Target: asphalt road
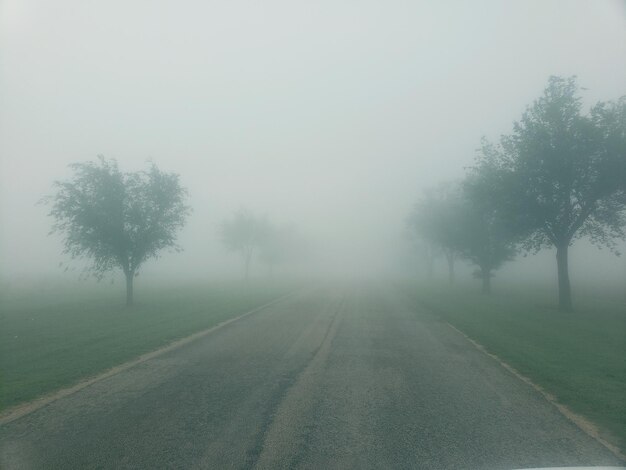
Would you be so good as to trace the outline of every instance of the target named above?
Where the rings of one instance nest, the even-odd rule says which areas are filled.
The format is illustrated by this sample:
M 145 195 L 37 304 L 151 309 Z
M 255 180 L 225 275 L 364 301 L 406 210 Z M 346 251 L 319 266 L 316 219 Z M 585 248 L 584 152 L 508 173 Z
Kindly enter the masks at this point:
M 301 293 L 225 327 L 205 337 L 94 384 L 0 428 L 0 468 L 28 468 L 268 468 L 360 468 L 495 469 L 546 466 L 620 464 L 613 455 L 570 422 L 535 391 L 478 350 L 462 336 L 427 312 L 413 312 L 401 295 L 390 288 L 373 284 L 347 287 L 326 287 Z

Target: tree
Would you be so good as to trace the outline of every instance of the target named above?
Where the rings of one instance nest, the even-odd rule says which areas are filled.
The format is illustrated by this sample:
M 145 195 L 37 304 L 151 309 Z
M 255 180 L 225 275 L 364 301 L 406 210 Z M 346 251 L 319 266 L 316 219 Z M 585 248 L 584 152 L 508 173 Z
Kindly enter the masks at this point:
M 456 238 L 456 248 L 462 257 L 479 267 L 474 274 L 482 280 L 482 293 L 491 294 L 491 279 L 494 275 L 493 272 L 499 268 L 507 261 L 512 260 L 516 252 L 516 236 L 510 229 L 496 201 L 491 197 L 489 178 L 493 176 L 484 172 L 469 175 L 463 183 L 464 197 L 461 208 L 457 213 L 459 217 L 457 223 L 461 236 Z
M 55 181 L 56 193 L 44 199 L 53 206 L 49 215 L 56 219 L 51 231 L 62 233 L 64 237 L 65 252 L 74 258 L 85 257 L 93 261 L 90 271 L 100 280 L 106 272 L 120 267 L 126 277 L 126 303 L 129 307 L 133 302 L 133 281 L 143 263 L 151 258 L 157 258 L 162 250 L 168 248 L 179 249 L 175 242 L 177 232 L 183 227 L 190 209 L 186 204 L 186 190 L 180 186 L 178 174 L 161 172 L 153 162 L 146 171 L 124 173 L 119 170 L 116 160 L 99 156 L 97 162 L 76 163 L 70 166 L 74 174 L 68 181 Z
M 520 121 L 514 123 L 513 134 L 501 137 L 500 146 L 484 143 L 482 155 L 478 160 L 477 170 L 498 173 L 492 197 L 501 203 L 503 211 L 508 213 L 510 223 L 524 239 L 523 247 L 534 252 L 545 246 L 555 246 L 557 260 L 560 310 L 572 311 L 572 302 L 568 263 L 568 249 L 576 239 L 586 236 L 594 243 L 614 248 L 616 239 L 624 237 L 624 224 L 626 145 L 625 128 L 626 98 L 610 103 L 598 103 L 587 116 L 582 114 L 582 103 L 575 77 L 567 78 L 551 77 L 542 96 L 526 109 Z
M 619 183 L 622 200 L 626 199 L 626 156 L 626 124 L 626 96 L 622 96 L 617 102 L 609 103 L 600 103 L 593 108 L 592 112 L 601 130 L 606 147 L 606 152 L 616 157 L 614 162 L 615 168 L 615 173 L 620 175 L 621 185 Z M 626 206 L 622 212 L 621 219 L 626 222 Z M 621 254 L 615 250 L 617 255 Z M 622 158 L 618 158 L 621 154 Z
M 264 232 L 259 244 L 259 251 L 260 259 L 268 266 L 270 277 L 273 276 L 274 268 L 278 265 L 294 258 L 298 252 L 302 250 L 302 241 L 298 233 L 294 227 L 288 226 L 277 227 L 268 222 L 265 227 Z
M 458 253 L 458 238 L 462 235 L 459 229 L 460 193 L 459 185 L 443 184 L 433 190 L 427 191 L 424 196 L 415 206 L 407 221 L 409 231 L 414 237 L 422 240 L 425 244 L 427 265 L 429 277 L 432 273 L 434 256 L 439 251 L 445 255 L 448 267 L 448 275 L 450 284 L 454 282 L 454 263 Z
M 220 233 L 222 242 L 228 250 L 239 252 L 243 256 L 244 264 L 245 279 L 249 279 L 250 264 L 255 251 L 259 249 L 267 235 L 269 226 L 266 219 L 258 216 L 245 209 L 241 209 L 235 213 L 233 217 L 224 221 L 220 228 Z

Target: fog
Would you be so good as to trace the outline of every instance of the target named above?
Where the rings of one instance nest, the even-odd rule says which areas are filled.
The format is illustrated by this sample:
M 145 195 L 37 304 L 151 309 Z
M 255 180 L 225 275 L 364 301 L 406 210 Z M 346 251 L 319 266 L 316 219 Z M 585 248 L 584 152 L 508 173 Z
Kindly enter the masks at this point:
M 417 275 L 421 269 L 413 263 L 404 233 L 406 214 L 427 187 L 462 177 L 483 135 L 494 139 L 508 131 L 527 105 L 541 94 L 549 75 L 578 75 L 586 103 L 615 99 L 626 93 L 626 4 L 612 1 L 448 2 L 319 1 L 121 2 L 4 0 L 1 5 L 0 148 L 0 251 L 2 276 L 7 279 L 53 276 L 77 277 L 58 268 L 66 259 L 59 236 L 49 236 L 51 221 L 38 199 L 52 191 L 52 181 L 70 176 L 68 164 L 96 158 L 98 154 L 117 159 L 123 171 L 141 170 L 149 159 L 165 170 L 179 173 L 193 211 L 178 240 L 184 250 L 145 264 L 144 276 L 187 278 L 231 278 L 241 276 L 241 259 L 223 248 L 217 232 L 221 221 L 243 206 L 280 224 L 293 224 L 306 237 L 310 252 L 292 272 L 348 276 Z M 571 252 L 572 279 L 623 279 L 626 274 L 625 260 L 580 241 Z M 497 276 L 553 279 L 556 269 L 551 251 L 509 263 Z M 254 276 L 265 275 L 261 268 L 253 267 Z

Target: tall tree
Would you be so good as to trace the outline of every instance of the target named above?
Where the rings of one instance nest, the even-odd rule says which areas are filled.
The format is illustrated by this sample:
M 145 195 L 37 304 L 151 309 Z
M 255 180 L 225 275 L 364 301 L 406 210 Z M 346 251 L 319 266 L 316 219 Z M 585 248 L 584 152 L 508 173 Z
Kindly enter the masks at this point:
M 482 282 L 482 293 L 491 294 L 491 280 L 494 275 L 494 271 L 498 269 L 507 261 L 512 260 L 516 253 L 516 236 L 509 226 L 496 201 L 492 198 L 489 190 L 491 183 L 490 178 L 495 176 L 484 172 L 471 174 L 467 177 L 463 184 L 464 196 L 461 210 L 457 212 L 458 216 L 457 222 L 461 235 L 456 238 L 457 249 L 461 256 L 477 266 L 475 276 L 480 278 Z
M 478 171 L 500 172 L 492 196 L 506 207 L 510 222 L 525 238 L 524 247 L 535 252 L 545 246 L 555 246 L 557 260 L 560 310 L 572 311 L 572 302 L 568 263 L 568 249 L 576 239 L 586 236 L 594 243 L 614 248 L 616 239 L 623 237 L 625 193 L 624 186 L 626 137 L 624 129 L 626 102 L 624 98 L 612 103 L 598 103 L 587 116 L 583 114 L 579 89 L 575 77 L 567 78 L 551 77 L 541 97 L 528 107 L 519 121 L 514 123 L 513 133 L 502 138 L 499 146 L 485 144 L 477 166 Z
M 407 221 L 409 232 L 416 238 L 422 240 L 426 247 L 426 260 L 428 264 L 428 273 L 431 274 L 434 254 L 439 251 L 444 254 L 447 262 L 449 283 L 453 283 L 455 275 L 454 268 L 455 260 L 458 255 L 458 239 L 461 234 L 459 227 L 460 195 L 460 188 L 454 184 L 443 184 L 426 192 L 421 200 L 416 204 Z
M 43 199 L 52 205 L 50 215 L 56 220 L 51 231 L 62 233 L 64 237 L 65 251 L 73 257 L 86 257 L 93 261 L 90 270 L 98 279 L 113 268 L 120 268 L 126 277 L 126 302 L 129 307 L 133 302 L 133 281 L 143 263 L 151 258 L 157 258 L 162 250 L 168 248 L 179 249 L 175 242 L 177 233 L 183 226 L 190 209 L 186 203 L 186 190 L 180 186 L 178 174 L 161 172 L 153 162 L 146 171 L 127 173 L 120 171 L 116 161 L 100 156 L 96 162 L 77 163 L 72 165 L 73 175 L 69 180 L 55 182 L 56 194 Z
M 256 215 L 246 209 L 239 209 L 230 219 L 226 219 L 222 224 L 220 228 L 220 233 L 223 245 L 229 250 L 239 252 L 243 258 L 244 264 L 244 275 L 246 280 L 249 278 L 250 266 L 254 254 L 262 245 L 269 231 L 267 219 Z

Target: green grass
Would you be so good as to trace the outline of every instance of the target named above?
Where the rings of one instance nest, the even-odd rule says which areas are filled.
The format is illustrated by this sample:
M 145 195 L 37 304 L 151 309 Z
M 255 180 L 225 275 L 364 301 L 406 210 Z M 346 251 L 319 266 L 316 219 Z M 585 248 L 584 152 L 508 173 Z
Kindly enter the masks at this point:
M 576 312 L 562 313 L 555 309 L 555 294 L 553 290 L 530 285 L 516 286 L 500 286 L 490 297 L 479 294 L 477 286 L 465 285 L 451 287 L 443 284 L 420 284 L 404 286 L 417 303 L 433 311 L 556 397 L 559 402 L 598 425 L 622 451 L 626 451 L 626 303 L 620 289 L 577 289 Z
M 57 285 L 4 288 L 1 293 L 0 310 L 0 409 L 7 408 L 69 385 L 164 345 L 266 303 L 290 291 L 290 285 L 244 285 L 239 283 L 167 285 L 136 286 L 136 305 L 130 310 L 123 305 L 123 294 L 118 286 L 83 284 L 67 286 Z

